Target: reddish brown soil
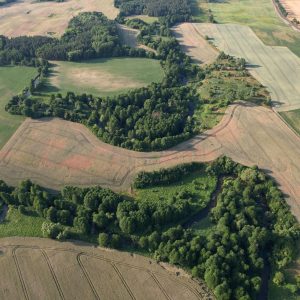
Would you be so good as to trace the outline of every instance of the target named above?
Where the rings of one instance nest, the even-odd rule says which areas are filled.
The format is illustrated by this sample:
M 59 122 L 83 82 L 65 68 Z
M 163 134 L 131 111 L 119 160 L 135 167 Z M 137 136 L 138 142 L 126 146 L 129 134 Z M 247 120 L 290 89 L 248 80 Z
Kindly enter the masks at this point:
M 135 175 L 142 170 L 152 170 L 192 161 L 211 161 L 222 155 L 227 155 L 237 162 L 250 166 L 257 165 L 275 178 L 283 192 L 287 194 L 287 199 L 292 208 L 293 213 L 300 219 L 300 138 L 291 131 L 272 110 L 266 108 L 241 104 L 229 106 L 222 121 L 217 127 L 202 134 L 169 150 L 161 152 L 145 153 L 131 151 L 106 144 L 100 141 L 83 125 L 58 119 L 26 120 L 0 152 L 0 178 L 15 186 L 21 180 L 29 178 L 46 187 L 53 189 L 59 189 L 66 185 L 88 186 L 97 184 L 120 191 L 128 190 Z

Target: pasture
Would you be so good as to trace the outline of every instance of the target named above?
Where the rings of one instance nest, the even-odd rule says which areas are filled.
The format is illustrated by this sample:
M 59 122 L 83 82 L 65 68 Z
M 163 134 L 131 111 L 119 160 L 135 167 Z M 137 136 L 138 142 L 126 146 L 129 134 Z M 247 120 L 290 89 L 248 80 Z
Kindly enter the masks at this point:
M 207 10 L 210 9 L 215 19 L 219 23 L 232 23 L 250 26 L 261 40 L 266 44 L 272 46 L 286 46 L 300 57 L 300 37 L 299 32 L 294 31 L 291 27 L 283 22 L 277 14 L 271 0 L 246 0 L 210 1 L 210 3 L 201 0 L 197 0 L 200 8 Z
M 101 59 L 78 62 L 53 62 L 50 75 L 46 81 L 46 85 L 42 90 L 42 92 L 50 93 L 55 92 L 65 93 L 71 91 L 79 94 L 86 93 L 90 93 L 94 95 L 103 96 L 118 94 L 136 88 L 146 86 L 153 82 L 160 82 L 164 76 L 164 72 L 158 60 L 154 60 L 143 58 L 113 58 L 109 59 Z
M 216 49 L 211 46 L 208 42 L 199 32 L 196 24 L 192 23 L 182 23 L 173 27 L 172 32 L 179 42 L 183 50 L 188 55 L 192 58 L 195 63 L 202 64 L 208 64 L 213 62 L 217 57 L 219 53 Z
M 222 120 L 219 125 L 212 129 L 167 151 L 147 153 L 130 151 L 109 145 L 102 142 L 83 125 L 58 119 L 26 120 L 0 152 L 0 178 L 12 185 L 16 185 L 23 179 L 31 178 L 35 182 L 45 187 L 58 190 L 67 185 L 84 186 L 100 185 L 118 191 L 129 191 L 134 176 L 141 170 L 149 171 L 193 161 L 206 162 L 211 161 L 222 155 L 226 155 L 238 162 L 248 166 L 257 165 L 268 172 L 278 183 L 281 190 L 288 195 L 287 200 L 294 213 L 300 221 L 300 138 L 293 133 L 272 110 L 247 104 L 234 104 L 227 109 Z
M 280 112 L 280 115 L 284 118 L 286 122 L 288 122 L 291 127 L 300 135 L 300 109 L 298 109 L 296 110 L 288 111 L 284 112 Z
M 44 35 L 59 36 L 63 34 L 67 26 L 70 19 L 82 12 L 99 11 L 105 14 L 108 18 L 113 19 L 117 16 L 119 11 L 114 6 L 114 0 L 91 0 L 87 1 L 83 0 L 70 0 L 59 3 L 55 1 L 49 2 L 41 2 L 28 0 L 24 0 L 10 5 L 1 7 L 0 12 L 0 34 L 1 34 L 11 37 L 26 35 L 32 36 L 35 35 Z
M 25 117 L 19 116 L 14 116 L 10 114 L 5 111 L 5 107 L 10 97 L 20 92 L 29 84 L 31 79 L 35 76 L 37 72 L 35 68 L 16 66 L 14 67 L 10 66 L 5 67 L 0 67 L 0 150 L 8 140 L 23 121 Z
M 150 259 L 138 255 L 101 248 L 96 248 L 91 245 L 80 242 L 59 242 L 47 239 L 29 238 L 3 238 L 0 247 L 1 254 L 0 267 L 5 271 L 0 282 L 0 299 L 105 299 L 109 300 L 120 299 L 143 299 L 148 300 L 161 299 L 188 300 L 199 299 L 214 299 L 203 282 L 194 281 L 182 270 L 169 267 L 165 264 L 161 265 Z M 174 274 L 177 270 L 179 275 Z
M 285 111 L 300 108 L 300 59 L 286 47 L 274 47 L 266 46 L 255 34 L 248 26 L 235 25 L 231 24 L 222 25 L 210 24 L 197 24 L 197 29 L 203 36 L 207 35 L 218 49 L 236 57 L 242 57 L 246 59 L 250 73 L 270 91 L 273 104 L 278 111 Z

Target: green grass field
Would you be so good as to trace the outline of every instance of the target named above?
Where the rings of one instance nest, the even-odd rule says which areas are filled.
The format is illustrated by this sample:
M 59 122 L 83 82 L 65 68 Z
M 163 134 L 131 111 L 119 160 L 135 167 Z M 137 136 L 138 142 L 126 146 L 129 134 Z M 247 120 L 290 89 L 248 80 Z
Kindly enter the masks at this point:
M 153 82 L 160 82 L 165 75 L 159 61 L 145 58 L 113 58 L 111 59 L 101 59 L 79 62 L 53 62 L 53 68 L 44 88 L 42 89 L 42 93 L 54 93 L 59 92 L 64 94 L 70 90 L 78 94 L 87 93 L 99 96 L 108 96 L 122 93 L 131 89 L 146 86 Z
M 300 135 L 300 109 L 296 109 L 298 110 L 294 110 L 286 112 L 280 112 L 280 115 L 284 118 L 287 123 L 289 123 L 292 128 Z
M 37 216 L 33 213 L 26 215 L 20 214 L 17 209 L 11 207 L 8 212 L 4 222 L 0 224 L 0 238 L 4 237 L 19 236 L 42 237 L 41 227 L 43 222 L 46 220 L 42 218 Z
M 194 0 L 197 1 L 200 8 L 205 11 L 209 9 L 211 10 L 215 20 L 219 23 L 236 23 L 250 26 L 265 44 L 275 46 L 287 46 L 296 54 L 300 57 L 300 33 L 296 32 L 281 20 L 277 14 L 271 0 L 238 0 L 216 1 L 207 3 L 202 0 Z M 195 17 L 201 17 L 200 11 L 195 10 Z
M 16 66 L 14 67 L 9 66 L 5 67 L 0 67 L 0 150 L 25 118 L 18 116 L 14 116 L 10 114 L 5 111 L 5 106 L 11 96 L 15 94 L 20 92 L 24 87 L 28 86 L 30 79 L 34 77 L 37 72 L 35 68 Z

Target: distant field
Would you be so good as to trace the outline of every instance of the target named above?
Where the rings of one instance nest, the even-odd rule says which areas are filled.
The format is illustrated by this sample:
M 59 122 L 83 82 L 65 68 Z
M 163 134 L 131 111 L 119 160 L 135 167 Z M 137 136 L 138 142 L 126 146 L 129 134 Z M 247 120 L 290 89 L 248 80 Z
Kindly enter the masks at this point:
M 214 299 L 204 283 L 192 280 L 183 270 L 172 267 L 166 264 L 162 265 L 151 259 L 134 254 L 101 248 L 96 248 L 92 245 L 80 242 L 59 242 L 48 239 L 30 238 L 1 238 L 0 254 L 1 252 L 0 269 L 6 271 L 2 273 L 0 284 L 0 299 L 29 299 L 33 300 L 46 299 L 94 299 L 115 300 L 119 299 L 128 300 L 136 299 L 153 300 L 159 299 L 190 300 Z
M 0 8 L 0 33 L 9 36 L 32 35 L 47 35 L 47 34 L 59 36 L 65 31 L 69 21 L 72 17 L 77 15 L 81 12 L 98 11 L 103 12 L 108 18 L 113 19 L 118 15 L 119 10 L 114 7 L 114 0 L 69 0 L 64 2 L 58 3 L 54 1 L 41 2 L 28 0 L 24 0 Z
M 145 22 L 150 24 L 156 22 L 154 21 L 158 21 L 158 17 L 153 17 L 145 15 L 132 15 L 134 16 L 130 16 L 125 19 L 131 19 L 138 18 L 144 21 Z
M 299 32 L 296 32 L 281 20 L 277 14 L 271 0 L 229 0 L 225 1 L 223 0 L 207 3 L 201 0 L 198 0 L 198 5 L 204 9 L 210 9 L 215 19 L 219 23 L 235 23 L 250 26 L 262 41 L 268 45 L 276 46 L 287 46 L 296 54 L 300 57 L 300 36 Z
M 162 80 L 164 73 L 158 60 L 154 60 L 142 58 L 113 58 L 111 59 L 101 59 L 75 63 L 73 62 L 53 62 L 54 66 L 53 71 L 49 78 L 46 86 L 43 90 L 43 92 L 58 92 L 65 93 L 69 91 L 73 91 L 76 93 L 90 93 L 96 95 L 108 95 L 117 94 L 135 88 L 146 86 L 153 82 L 159 82 Z
M 277 110 L 282 111 L 286 111 L 300 108 L 300 59 L 288 49 L 284 47 L 274 47 L 266 46 L 255 34 L 248 26 L 244 26 L 232 24 L 197 24 L 197 29 L 203 36 L 207 35 L 217 48 L 233 56 L 245 58 L 251 74 L 270 91 L 272 100 Z
M 15 94 L 20 92 L 24 87 L 28 86 L 30 79 L 36 75 L 36 69 L 27 67 L 12 67 L 0 67 L 0 150 L 3 146 L 15 131 L 24 119 L 24 117 L 14 116 L 6 112 L 4 108 L 10 97 Z
M 296 132 L 300 135 L 300 109 L 296 110 L 294 110 L 280 113 L 283 118 L 291 125 Z

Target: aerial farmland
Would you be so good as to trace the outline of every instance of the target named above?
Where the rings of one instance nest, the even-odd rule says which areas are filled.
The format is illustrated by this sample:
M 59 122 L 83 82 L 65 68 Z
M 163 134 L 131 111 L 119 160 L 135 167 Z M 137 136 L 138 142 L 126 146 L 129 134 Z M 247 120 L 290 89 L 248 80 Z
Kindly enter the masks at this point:
M 0 262 L 3 272 L 0 288 L 0 299 L 124 299 L 283 300 L 296 300 L 300 298 L 299 252 L 300 220 L 300 33 L 296 30 L 297 6 L 293 1 L 246 0 L 210 1 L 166 0 L 36 1 L 0 0 L 0 155 Z

